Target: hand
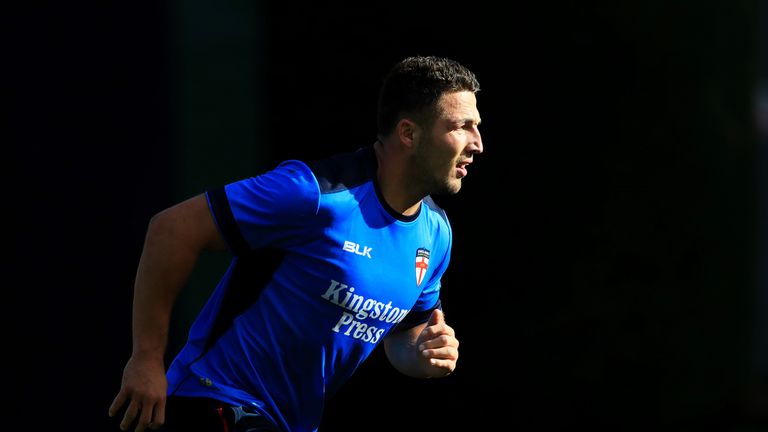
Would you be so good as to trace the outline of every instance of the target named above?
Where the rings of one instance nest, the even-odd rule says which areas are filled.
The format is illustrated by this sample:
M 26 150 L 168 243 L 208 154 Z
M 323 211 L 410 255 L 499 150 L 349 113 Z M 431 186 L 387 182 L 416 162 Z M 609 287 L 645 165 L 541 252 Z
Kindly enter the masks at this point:
M 443 311 L 439 309 L 435 309 L 430 316 L 426 326 L 417 339 L 417 346 L 423 359 L 427 360 L 430 366 L 429 368 L 433 376 L 444 376 L 448 375 L 454 371 L 459 354 L 458 352 L 459 342 L 456 338 L 453 328 L 446 324 L 444 317 Z
M 158 429 L 165 421 L 165 404 L 167 388 L 167 382 L 162 359 L 138 359 L 133 356 L 129 360 L 124 369 L 121 388 L 109 409 L 109 416 L 113 418 L 127 401 L 130 401 L 120 424 L 120 429 L 126 431 L 138 416 L 138 420 L 135 431 L 142 432 L 148 427 L 152 429 Z

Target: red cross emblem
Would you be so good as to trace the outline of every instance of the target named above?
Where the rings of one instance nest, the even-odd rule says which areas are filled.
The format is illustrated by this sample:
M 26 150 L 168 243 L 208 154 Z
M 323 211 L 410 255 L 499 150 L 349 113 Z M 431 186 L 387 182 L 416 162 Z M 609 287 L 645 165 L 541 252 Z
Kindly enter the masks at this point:
M 417 287 L 418 285 L 419 287 L 428 269 L 429 261 L 430 251 L 424 248 L 418 248 L 416 252 L 415 267 Z

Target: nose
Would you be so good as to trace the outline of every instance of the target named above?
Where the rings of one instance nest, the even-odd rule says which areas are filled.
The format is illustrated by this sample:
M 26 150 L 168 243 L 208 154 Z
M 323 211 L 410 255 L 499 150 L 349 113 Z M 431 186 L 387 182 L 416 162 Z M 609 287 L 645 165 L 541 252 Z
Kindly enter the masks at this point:
M 469 152 L 473 154 L 479 154 L 483 152 L 483 147 L 482 140 L 480 132 L 477 127 L 474 127 L 472 139 L 468 147 Z

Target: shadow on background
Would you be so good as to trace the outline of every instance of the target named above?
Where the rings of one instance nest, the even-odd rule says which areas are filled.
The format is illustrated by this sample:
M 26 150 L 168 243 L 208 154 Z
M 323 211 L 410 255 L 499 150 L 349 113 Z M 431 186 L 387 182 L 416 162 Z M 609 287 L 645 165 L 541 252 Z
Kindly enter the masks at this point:
M 759 151 L 753 111 L 761 65 L 757 1 L 718 4 L 651 2 L 557 2 L 542 6 L 514 6 L 511 11 L 473 5 L 457 10 L 438 4 L 417 6 L 393 3 L 339 7 L 240 2 L 203 6 L 178 1 L 169 4 L 29 7 L 11 19 L 11 110 L 10 231 L 13 238 L 4 321 L 8 329 L 9 369 L 15 403 L 25 412 L 88 430 L 112 430 L 106 414 L 130 351 L 130 305 L 133 279 L 147 222 L 155 212 L 211 186 L 257 174 L 286 158 L 310 159 L 372 143 L 375 132 L 375 97 L 383 72 L 406 54 L 450 55 L 475 70 L 483 88 L 478 97 L 485 149 L 458 196 L 440 199 L 454 227 L 454 254 L 444 282 L 443 304 L 462 344 L 460 367 L 450 379 L 418 381 L 397 375 L 378 352 L 331 402 L 321 431 L 446 428 L 467 420 L 475 429 L 542 430 L 766 430 L 766 362 L 758 354 L 766 346 L 765 311 L 754 302 L 765 289 L 763 210 L 765 151 Z M 225 255 L 205 255 L 176 311 L 169 349 L 178 350 L 189 323 L 228 260 Z

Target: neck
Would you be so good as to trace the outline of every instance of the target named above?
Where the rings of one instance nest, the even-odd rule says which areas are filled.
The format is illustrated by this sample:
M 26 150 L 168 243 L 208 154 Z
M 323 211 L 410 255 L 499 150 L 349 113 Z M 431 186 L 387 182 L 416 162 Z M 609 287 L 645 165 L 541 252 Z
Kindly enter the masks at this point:
M 390 207 L 404 216 L 411 216 L 419 210 L 424 195 L 419 193 L 414 187 L 413 177 L 408 173 L 407 155 L 396 147 L 397 143 L 385 143 L 380 138 L 374 145 L 376 155 L 378 163 L 377 178 L 382 196 Z

